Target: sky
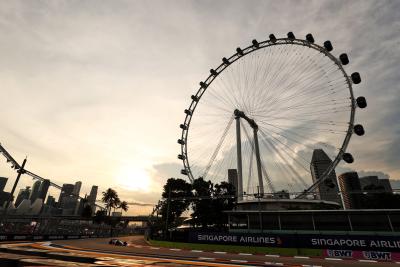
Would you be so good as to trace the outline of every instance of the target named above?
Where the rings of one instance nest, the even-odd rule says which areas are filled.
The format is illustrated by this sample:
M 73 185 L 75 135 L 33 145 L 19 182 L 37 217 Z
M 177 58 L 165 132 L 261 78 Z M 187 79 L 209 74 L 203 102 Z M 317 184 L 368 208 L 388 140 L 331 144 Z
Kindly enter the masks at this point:
M 169 177 L 180 177 L 181 162 L 176 158 L 180 148 L 176 142 L 180 135 L 179 125 L 184 119 L 183 111 L 190 103 L 190 97 L 198 88 L 198 83 L 206 77 L 209 69 L 220 64 L 221 58 L 233 54 L 237 46 L 246 47 L 253 39 L 264 40 L 272 33 L 281 38 L 292 30 L 298 38 L 312 32 L 317 43 L 321 44 L 326 40 L 332 40 L 335 56 L 344 51 L 349 55 L 351 63 L 346 69 L 349 73 L 359 71 L 363 82 L 355 88 L 355 94 L 366 96 L 369 108 L 357 111 L 356 122 L 363 124 L 366 130 L 366 136 L 352 138 L 348 150 L 355 156 L 355 163 L 348 167 L 363 174 L 376 173 L 382 178 L 400 179 L 400 1 L 377 1 L 154 1 L 0 1 L 0 126 L 0 143 L 20 162 L 28 156 L 27 169 L 59 184 L 83 181 L 82 193 L 89 192 L 92 185 L 98 185 L 101 192 L 110 187 L 115 188 L 124 201 L 143 203 L 156 203 L 160 197 L 162 186 Z M 5 176 L 14 181 L 15 175 L 5 161 L 0 160 L 0 176 Z M 131 205 L 128 214 L 147 214 L 152 209 Z M 33 184 L 31 178 L 22 176 L 20 187 Z M 12 188 L 9 181 L 6 189 Z

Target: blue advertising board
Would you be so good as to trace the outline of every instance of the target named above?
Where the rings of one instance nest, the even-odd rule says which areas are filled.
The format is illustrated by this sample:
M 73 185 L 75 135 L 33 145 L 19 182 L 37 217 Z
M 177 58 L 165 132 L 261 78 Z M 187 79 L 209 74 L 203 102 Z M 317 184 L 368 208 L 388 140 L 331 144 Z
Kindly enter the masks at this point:
M 386 251 L 400 251 L 400 236 L 372 236 L 364 235 L 329 235 L 307 234 L 278 234 L 272 233 L 254 234 L 215 232 L 201 232 L 193 231 L 189 233 L 189 242 L 194 243 L 224 244 L 267 247 L 285 247 L 335 249 L 363 250 Z

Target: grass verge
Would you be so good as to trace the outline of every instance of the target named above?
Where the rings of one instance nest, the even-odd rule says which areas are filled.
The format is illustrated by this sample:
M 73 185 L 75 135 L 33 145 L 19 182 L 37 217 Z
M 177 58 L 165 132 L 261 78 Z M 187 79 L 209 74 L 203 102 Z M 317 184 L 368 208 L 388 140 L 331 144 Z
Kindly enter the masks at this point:
M 149 240 L 149 243 L 153 246 L 184 249 L 191 250 L 216 251 L 222 251 L 232 253 L 240 253 L 263 254 L 271 254 L 285 256 L 294 256 L 298 255 L 305 256 L 322 256 L 322 249 L 294 248 L 287 248 L 265 247 L 239 246 L 231 245 L 204 244 L 163 241 Z

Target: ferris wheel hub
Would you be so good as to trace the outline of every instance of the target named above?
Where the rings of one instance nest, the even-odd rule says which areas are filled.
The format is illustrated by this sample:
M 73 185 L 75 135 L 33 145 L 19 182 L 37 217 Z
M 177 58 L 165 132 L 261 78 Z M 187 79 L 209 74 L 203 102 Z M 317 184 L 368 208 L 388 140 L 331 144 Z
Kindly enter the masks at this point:
M 244 112 L 237 109 L 236 110 L 235 108 L 234 113 L 236 119 L 242 118 L 246 120 L 252 128 L 256 130 L 258 129 L 258 125 L 257 124 L 254 120 L 255 119 L 250 119 Z

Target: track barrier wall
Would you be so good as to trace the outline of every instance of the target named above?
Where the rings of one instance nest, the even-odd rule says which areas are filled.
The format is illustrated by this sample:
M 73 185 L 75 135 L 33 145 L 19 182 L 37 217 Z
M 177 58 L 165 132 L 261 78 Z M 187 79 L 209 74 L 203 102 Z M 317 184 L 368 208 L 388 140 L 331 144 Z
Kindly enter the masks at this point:
M 76 239 L 97 238 L 113 237 L 110 235 L 33 235 L 7 234 L 5 235 L 0 235 L 0 242 L 11 241 L 38 241 L 55 240 Z M 118 235 L 114 235 L 112 236 L 116 236 Z

